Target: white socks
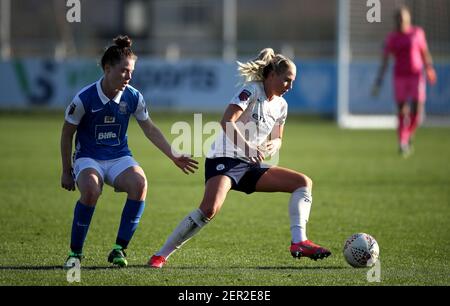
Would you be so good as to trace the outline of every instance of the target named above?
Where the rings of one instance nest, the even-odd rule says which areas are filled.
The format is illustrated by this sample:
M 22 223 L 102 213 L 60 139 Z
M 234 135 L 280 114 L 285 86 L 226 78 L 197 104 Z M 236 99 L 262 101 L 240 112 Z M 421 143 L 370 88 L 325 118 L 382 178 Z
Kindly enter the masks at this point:
M 206 218 L 200 209 L 196 209 L 183 219 L 181 222 L 169 237 L 163 246 L 155 255 L 162 256 L 167 259 L 173 252 L 179 248 L 191 238 L 204 226 L 210 221 L 208 218 Z
M 312 201 L 312 197 L 307 188 L 306 187 L 302 187 L 295 190 L 292 194 L 289 203 L 290 229 L 293 243 L 296 243 L 307 240 L 306 231 L 306 224 L 308 221 L 310 213 Z
M 312 197 L 306 186 L 297 189 L 292 193 L 289 204 L 290 229 L 293 243 L 296 243 L 307 240 L 306 231 L 306 224 L 308 221 L 310 213 L 312 201 Z M 200 231 L 201 228 L 207 224 L 210 220 L 206 218 L 200 209 L 196 209 L 186 216 L 169 237 L 163 246 L 155 255 L 162 256 L 167 259 L 169 256 Z

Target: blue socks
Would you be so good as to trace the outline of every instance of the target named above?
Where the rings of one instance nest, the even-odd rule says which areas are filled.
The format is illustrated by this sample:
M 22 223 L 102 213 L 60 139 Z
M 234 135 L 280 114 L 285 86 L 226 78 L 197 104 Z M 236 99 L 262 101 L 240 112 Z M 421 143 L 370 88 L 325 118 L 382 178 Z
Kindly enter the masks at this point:
M 127 248 L 128 244 L 137 228 L 145 207 L 145 201 L 138 201 L 127 199 L 122 214 L 121 221 L 116 241 L 116 244 L 121 246 L 123 249 Z M 81 254 L 95 208 L 95 206 L 91 207 L 85 205 L 78 201 L 77 202 L 74 211 L 74 216 L 72 225 L 71 242 L 70 247 L 72 252 Z
M 71 245 L 70 245 L 72 252 L 77 253 L 82 253 L 82 250 L 84 243 L 89 227 L 95 208 L 96 207 L 90 207 L 85 205 L 78 201 L 77 202 L 74 211 L 74 215 L 72 227 L 71 240 Z
M 128 244 L 137 228 L 145 207 L 145 201 L 139 201 L 127 199 L 125 206 L 122 213 L 121 221 L 116 241 L 116 244 L 121 246 L 123 249 L 127 249 Z

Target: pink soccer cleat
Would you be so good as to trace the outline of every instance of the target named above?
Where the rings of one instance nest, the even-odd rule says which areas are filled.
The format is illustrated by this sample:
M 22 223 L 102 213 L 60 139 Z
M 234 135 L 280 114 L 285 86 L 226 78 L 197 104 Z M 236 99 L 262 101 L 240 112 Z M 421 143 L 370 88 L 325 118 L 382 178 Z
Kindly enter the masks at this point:
M 325 258 L 331 255 L 331 252 L 329 250 L 318 245 L 309 240 L 305 240 L 305 241 L 297 243 L 292 243 L 290 249 L 291 255 L 295 258 L 308 257 L 314 260 L 321 259 Z
M 148 263 L 149 267 L 158 269 L 162 268 L 165 263 L 166 263 L 166 259 L 162 256 L 153 255 L 150 259 Z

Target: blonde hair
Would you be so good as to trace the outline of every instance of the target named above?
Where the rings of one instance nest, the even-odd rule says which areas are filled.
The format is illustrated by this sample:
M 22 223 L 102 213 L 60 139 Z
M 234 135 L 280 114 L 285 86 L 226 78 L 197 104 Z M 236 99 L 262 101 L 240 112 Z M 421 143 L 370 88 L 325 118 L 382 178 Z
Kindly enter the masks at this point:
M 245 63 L 237 61 L 239 74 L 244 79 L 244 83 L 255 81 L 261 81 L 265 80 L 271 71 L 275 71 L 278 74 L 284 73 L 287 69 L 291 67 L 295 67 L 295 65 L 292 61 L 281 54 L 276 54 L 272 48 L 266 48 L 261 50 L 257 57 L 254 59 Z

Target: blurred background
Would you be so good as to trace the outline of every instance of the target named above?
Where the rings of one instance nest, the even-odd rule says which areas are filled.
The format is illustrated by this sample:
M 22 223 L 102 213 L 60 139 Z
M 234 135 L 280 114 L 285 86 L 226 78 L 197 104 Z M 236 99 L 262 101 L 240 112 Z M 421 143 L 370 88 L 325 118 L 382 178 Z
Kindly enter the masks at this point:
M 133 49 L 139 58 L 132 84 L 144 93 L 150 108 L 178 111 L 221 111 L 237 89 L 236 60 L 247 60 L 255 57 L 262 48 L 269 47 L 293 59 L 299 67 L 299 75 L 293 89 L 286 96 L 292 112 L 323 115 L 332 118 L 336 118 L 339 92 L 344 91 L 349 95 L 345 103 L 350 113 L 383 115 L 395 112 L 390 77 L 386 80 L 379 98 L 370 97 L 370 91 L 380 59 L 384 38 L 394 27 L 393 13 L 398 6 L 405 4 L 411 8 L 414 23 L 425 28 L 430 49 L 435 61 L 440 83 L 428 90 L 427 114 L 446 117 L 450 116 L 450 67 L 450 0 L 379 0 L 381 21 L 370 23 L 366 17 L 376 1 L 354 0 L 108 0 L 67 1 L 63 0 L 0 0 L 1 61 L 0 66 L 0 109 L 11 109 L 37 107 L 63 109 L 71 100 L 78 90 L 101 76 L 101 71 L 97 64 L 104 50 L 118 34 L 128 34 L 133 40 Z M 79 22 L 68 22 L 67 15 L 78 1 L 81 7 Z M 339 49 L 345 39 L 348 62 L 338 62 Z M 339 71 L 348 71 L 349 80 L 348 84 L 338 84 Z

